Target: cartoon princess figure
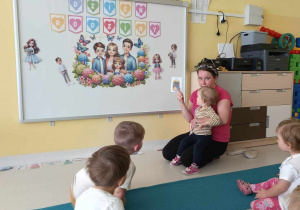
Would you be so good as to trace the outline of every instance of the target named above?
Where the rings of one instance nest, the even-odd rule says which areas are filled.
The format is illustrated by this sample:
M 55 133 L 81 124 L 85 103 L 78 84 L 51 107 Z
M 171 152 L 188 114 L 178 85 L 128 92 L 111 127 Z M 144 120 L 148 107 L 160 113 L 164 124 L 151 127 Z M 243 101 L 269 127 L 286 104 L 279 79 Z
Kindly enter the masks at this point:
M 154 67 L 153 71 L 155 74 L 155 79 L 158 80 L 156 79 L 161 79 L 160 73 L 162 72 L 162 68 L 160 67 L 160 63 L 162 62 L 161 58 L 159 54 L 155 54 L 153 57 L 153 61 Z
M 38 63 L 42 60 L 37 56 L 34 54 L 37 54 L 39 52 L 39 48 L 36 46 L 36 42 L 35 39 L 29 39 L 24 47 L 24 50 L 27 55 L 25 59 L 23 60 L 28 63 L 29 63 L 29 70 L 31 70 L 31 65 L 34 69 L 35 67 L 34 63 L 35 64 Z
M 112 67 L 113 65 L 113 61 L 115 57 L 119 57 L 120 56 L 118 50 L 118 46 L 114 43 L 109 43 L 107 46 L 107 48 L 105 54 L 105 58 L 106 56 L 105 61 L 106 65 L 107 75 L 114 75 L 114 71 Z
M 129 72 L 125 70 L 125 61 L 124 59 L 119 57 L 115 57 L 113 60 L 112 68 L 114 72 L 114 75 L 119 75 L 119 74 L 123 75 Z

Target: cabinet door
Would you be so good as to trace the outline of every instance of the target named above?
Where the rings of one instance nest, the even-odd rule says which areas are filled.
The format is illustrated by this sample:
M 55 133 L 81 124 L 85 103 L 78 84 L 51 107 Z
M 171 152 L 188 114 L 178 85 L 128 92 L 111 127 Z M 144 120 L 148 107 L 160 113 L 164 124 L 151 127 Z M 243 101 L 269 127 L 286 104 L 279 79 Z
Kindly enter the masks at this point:
M 222 88 L 228 91 L 228 92 L 231 96 L 233 104 L 233 107 L 241 107 L 241 89 L 242 83 L 241 85 L 242 79 L 242 74 L 240 73 L 224 73 L 220 72 L 220 73 L 217 80 L 217 84 Z
M 283 105 L 279 106 L 267 106 L 267 124 L 266 133 L 266 137 L 272 137 L 276 136 L 276 129 L 279 123 L 284 120 L 291 117 L 292 110 L 292 106 L 290 105 Z
M 243 74 L 242 83 L 242 90 L 247 90 L 268 89 L 291 89 L 293 86 L 293 74 L 292 72 L 290 73 L 278 73 L 262 74 L 258 73 L 250 74 Z
M 230 126 L 230 142 L 247 140 L 256 139 L 266 138 L 266 123 L 251 123 L 249 124 L 236 125 Z
M 267 113 L 267 107 L 265 106 L 261 106 L 263 107 L 245 107 L 233 108 L 232 111 L 232 115 L 230 125 L 237 125 L 246 124 L 263 122 L 266 123 Z
M 261 106 L 270 106 L 284 105 L 291 104 L 292 98 L 292 90 L 290 89 L 281 89 L 279 90 L 260 90 L 242 91 L 242 107 Z

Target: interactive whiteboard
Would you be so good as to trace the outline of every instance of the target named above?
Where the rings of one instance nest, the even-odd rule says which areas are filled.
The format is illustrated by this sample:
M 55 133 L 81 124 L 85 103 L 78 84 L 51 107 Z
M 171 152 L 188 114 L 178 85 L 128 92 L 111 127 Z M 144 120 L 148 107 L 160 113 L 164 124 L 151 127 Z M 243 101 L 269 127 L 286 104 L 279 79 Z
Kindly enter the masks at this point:
M 155 1 L 149 2 L 143 1 L 91 0 L 14 0 L 14 13 L 17 72 L 20 122 L 30 122 L 64 120 L 144 114 L 175 112 L 180 111 L 180 107 L 176 98 L 176 92 L 181 87 L 181 92 L 186 93 L 186 46 L 187 2 L 169 1 Z

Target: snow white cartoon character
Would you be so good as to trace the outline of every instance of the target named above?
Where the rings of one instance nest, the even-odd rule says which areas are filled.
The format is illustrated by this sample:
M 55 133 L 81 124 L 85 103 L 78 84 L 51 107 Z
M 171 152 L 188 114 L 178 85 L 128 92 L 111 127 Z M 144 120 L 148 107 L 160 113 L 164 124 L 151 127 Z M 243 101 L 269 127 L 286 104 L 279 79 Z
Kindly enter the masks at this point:
M 169 67 L 174 68 L 176 67 L 175 61 L 176 56 L 177 57 L 176 53 L 177 49 L 177 45 L 176 44 L 172 44 L 171 47 L 172 52 L 168 53 L 168 55 L 170 58 L 171 62 L 171 66 Z
M 114 71 L 114 75 L 119 75 L 119 74 L 123 75 L 129 72 L 125 70 L 125 62 L 124 58 L 116 57 L 113 60 L 112 68 Z
M 161 79 L 160 73 L 162 72 L 162 68 L 160 67 L 160 63 L 162 62 L 161 58 L 159 54 L 155 54 L 153 57 L 153 61 L 154 67 L 153 71 L 155 74 L 155 79 L 158 80 L 156 79 Z
M 31 70 L 31 67 L 35 68 L 35 66 L 34 64 L 38 63 L 42 60 L 39 57 L 34 54 L 37 54 L 39 52 L 39 48 L 37 47 L 35 39 L 29 39 L 24 47 L 24 50 L 27 55 L 24 61 L 28 63 L 29 63 L 29 70 Z

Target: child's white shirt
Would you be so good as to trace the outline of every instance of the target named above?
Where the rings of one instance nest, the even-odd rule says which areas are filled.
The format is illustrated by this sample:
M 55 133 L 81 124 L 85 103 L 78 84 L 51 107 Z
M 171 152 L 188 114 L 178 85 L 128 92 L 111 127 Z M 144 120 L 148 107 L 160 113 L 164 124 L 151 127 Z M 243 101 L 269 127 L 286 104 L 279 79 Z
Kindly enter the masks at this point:
M 66 69 L 64 64 L 58 64 L 58 68 L 59 72 L 65 71 Z
M 85 191 L 91 187 L 95 186 L 95 185 L 92 180 L 91 180 L 87 171 L 86 168 L 83 168 L 74 176 L 72 186 L 73 195 L 76 199 Z M 136 170 L 136 168 L 133 162 L 131 160 L 130 164 L 129 169 L 128 168 L 126 179 L 123 185 L 119 187 L 128 190 L 131 188 L 131 182 Z
M 280 206 L 282 210 L 288 210 L 289 200 L 291 194 L 294 189 L 299 185 L 300 185 L 300 152 L 299 154 L 293 155 L 289 157 L 281 164 L 280 168 L 280 172 L 279 179 L 285 180 L 289 182 L 290 182 L 290 186 L 287 191 L 278 196 Z
M 108 192 L 92 187 L 82 193 L 76 201 L 75 210 L 87 210 L 91 209 L 96 210 L 124 210 L 123 201 L 122 203 L 121 199 L 114 196 Z

